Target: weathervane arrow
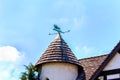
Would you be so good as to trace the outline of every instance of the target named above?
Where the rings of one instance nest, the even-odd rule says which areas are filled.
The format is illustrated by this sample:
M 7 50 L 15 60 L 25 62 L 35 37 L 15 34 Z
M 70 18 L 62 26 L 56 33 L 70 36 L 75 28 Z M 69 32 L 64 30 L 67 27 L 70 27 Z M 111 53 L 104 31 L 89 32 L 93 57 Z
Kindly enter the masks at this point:
M 51 35 L 63 33 L 63 34 L 69 32 L 70 32 L 70 30 L 66 31 L 63 32 L 60 27 L 58 27 L 55 23 L 54 26 L 53 30 L 57 32 L 58 33 L 49 33 L 49 35 Z

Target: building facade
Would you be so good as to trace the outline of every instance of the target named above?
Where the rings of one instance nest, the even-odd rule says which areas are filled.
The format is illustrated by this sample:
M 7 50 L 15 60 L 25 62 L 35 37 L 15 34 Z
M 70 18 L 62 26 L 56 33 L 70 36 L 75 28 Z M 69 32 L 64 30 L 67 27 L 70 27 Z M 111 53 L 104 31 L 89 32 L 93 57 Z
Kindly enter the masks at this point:
M 57 36 L 51 43 L 46 50 L 42 55 L 36 64 L 37 69 L 40 74 L 40 80 L 120 80 L 120 41 L 111 52 L 110 54 L 109 54 L 98 56 L 87 58 L 81 59 L 77 59 L 70 48 L 69 47 L 62 37 L 61 34 L 58 34 Z

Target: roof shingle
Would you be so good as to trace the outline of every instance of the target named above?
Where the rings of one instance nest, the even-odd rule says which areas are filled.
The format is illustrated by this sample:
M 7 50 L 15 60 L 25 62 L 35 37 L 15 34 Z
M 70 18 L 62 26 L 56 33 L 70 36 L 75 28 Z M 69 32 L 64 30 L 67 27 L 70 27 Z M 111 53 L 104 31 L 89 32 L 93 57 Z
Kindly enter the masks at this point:
M 81 59 L 78 61 L 82 64 L 80 65 L 83 66 L 86 76 L 86 80 L 89 80 L 93 74 L 99 67 L 101 65 L 108 55 L 109 54 L 105 55 L 104 55 L 92 57 L 88 58 Z
M 56 39 L 55 37 L 55 40 L 52 42 L 51 43 L 48 47 L 47 49 L 42 55 L 36 64 L 36 66 L 40 65 L 44 63 L 53 62 L 64 62 L 74 64 L 80 66 L 80 63 L 79 62 L 71 50 L 67 44 L 63 39 L 59 33 Z

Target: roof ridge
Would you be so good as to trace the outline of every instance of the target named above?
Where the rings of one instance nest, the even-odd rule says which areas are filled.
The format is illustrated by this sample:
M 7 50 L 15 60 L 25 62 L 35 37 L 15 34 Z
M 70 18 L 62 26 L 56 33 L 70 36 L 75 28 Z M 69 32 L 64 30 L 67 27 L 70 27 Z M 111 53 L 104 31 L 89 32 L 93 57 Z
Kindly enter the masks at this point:
M 83 60 L 88 59 L 100 57 L 110 55 L 108 54 L 101 54 L 103 55 L 93 56 L 85 58 L 82 58 L 78 60 Z

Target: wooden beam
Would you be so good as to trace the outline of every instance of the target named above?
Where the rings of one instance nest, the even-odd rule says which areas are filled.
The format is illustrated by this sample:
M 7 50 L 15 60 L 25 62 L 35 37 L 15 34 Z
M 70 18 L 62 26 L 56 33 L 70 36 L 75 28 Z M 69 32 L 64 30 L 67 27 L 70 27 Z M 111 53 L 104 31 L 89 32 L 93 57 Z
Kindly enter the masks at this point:
M 120 68 L 118 69 L 111 70 L 103 71 L 100 73 L 100 77 L 102 74 L 103 76 L 106 75 L 116 74 L 120 73 Z

